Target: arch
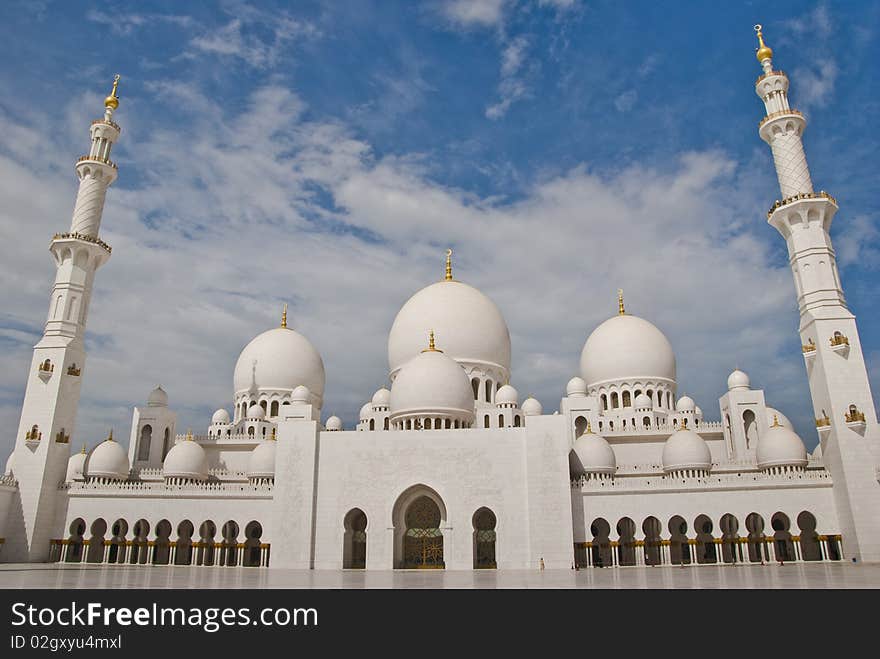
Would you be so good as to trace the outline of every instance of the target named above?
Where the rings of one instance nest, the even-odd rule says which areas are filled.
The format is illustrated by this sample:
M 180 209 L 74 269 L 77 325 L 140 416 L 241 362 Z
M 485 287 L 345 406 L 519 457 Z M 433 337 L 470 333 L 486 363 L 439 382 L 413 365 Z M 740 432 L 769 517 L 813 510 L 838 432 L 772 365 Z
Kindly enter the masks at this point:
M 375 431 L 375 419 L 370 419 L 369 424 L 369 430 L 373 431 L 374 429 Z
M 618 565 L 623 566 L 632 566 L 636 565 L 636 547 L 635 540 L 636 526 L 634 521 L 628 517 L 624 517 L 619 520 L 617 525 L 618 541 Z
M 505 427 L 504 418 L 503 414 L 499 414 L 498 417 L 498 427 L 501 428 Z
M 163 446 L 162 460 L 164 460 L 171 448 L 171 441 L 170 428 L 166 427 L 164 431 Z
M 602 409 L 606 411 L 608 410 L 608 400 L 607 395 L 603 393 L 600 397 Z
M 746 527 L 748 531 L 748 552 L 750 561 L 763 563 L 766 557 L 764 526 L 764 521 L 762 516 L 758 513 L 752 512 L 746 517 Z
M 738 533 L 739 523 L 736 517 L 730 513 L 726 513 L 721 518 L 720 523 L 720 527 L 722 535 L 721 539 L 722 559 L 723 563 L 734 563 L 743 561 L 739 544 L 739 538 Z
M 103 563 L 105 550 L 104 547 L 104 537 L 107 530 L 107 524 L 104 519 L 99 518 L 92 522 L 90 529 L 91 535 L 89 539 L 89 544 L 86 559 L 88 563 Z
M 644 416 L 642 420 L 644 428 L 646 429 L 650 429 L 651 427 L 651 418 L 647 416 Z
M 696 560 L 698 564 L 706 564 L 717 563 L 717 555 L 714 536 L 712 535 L 713 525 L 711 518 L 704 514 L 700 514 L 694 521 L 694 528 L 696 532 Z
M 790 519 L 784 512 L 776 512 L 771 518 L 771 526 L 774 531 L 773 540 L 774 551 L 776 560 L 782 563 L 795 560 L 793 539 L 790 530 Z
M 642 529 L 645 536 L 644 547 L 646 565 L 660 565 L 662 562 L 662 554 L 661 549 L 662 541 L 661 536 L 662 526 L 660 520 L 654 516 L 650 516 L 643 521 Z
M 667 391 L 666 394 L 666 405 L 667 409 L 673 409 L 672 400 L 672 396 L 671 392 Z
M 758 440 L 758 431 L 757 427 L 756 416 L 753 410 L 748 409 L 743 412 L 742 417 L 745 437 L 746 439 L 746 449 L 751 449 L 756 441 Z
M 670 560 L 671 564 L 678 565 L 690 564 L 691 560 L 689 542 L 687 535 L 688 526 L 684 518 L 676 514 L 669 520 L 668 529 L 671 535 L 670 540 Z
M 583 416 L 578 416 L 575 420 L 574 428 L 575 432 L 575 438 L 579 437 L 586 431 L 587 423 L 587 419 Z
M 615 409 L 619 408 L 619 397 L 617 392 L 612 392 L 611 395 L 611 407 Z
M 385 417 L 383 423 L 383 429 L 385 430 L 389 430 L 389 417 Z
M 171 543 L 170 538 L 172 531 L 172 527 L 170 523 L 167 519 L 163 519 L 156 525 L 156 538 L 153 549 L 153 565 L 165 565 L 169 564 Z
M 197 565 L 211 566 L 215 564 L 215 545 L 214 538 L 216 534 L 216 526 L 214 522 L 210 520 L 206 520 L 199 526 L 199 544 L 197 556 Z
M 239 529 L 237 522 L 230 520 L 223 525 L 221 533 L 222 539 L 220 545 L 220 555 L 219 564 L 232 567 L 238 565 L 237 556 L 237 548 L 238 544 L 237 540 Z
M 344 533 L 343 552 L 343 569 L 364 569 L 366 565 L 367 533 L 366 532 L 368 521 L 366 514 L 359 508 L 352 508 L 345 516 L 343 522 Z
M 513 426 L 516 427 L 520 427 L 521 425 L 521 418 L 519 414 L 514 414 L 513 419 Z
M 399 496 L 392 510 L 395 543 L 394 548 L 394 565 L 398 568 L 444 568 L 443 549 L 443 530 L 446 526 L 447 512 L 442 497 L 432 488 L 422 483 L 410 487 Z
M 485 402 L 491 402 L 492 400 L 493 388 L 493 384 L 492 380 L 486 380 L 485 385 Z
M 822 554 L 818 534 L 816 531 L 816 520 L 814 515 L 807 511 L 802 511 L 798 516 L 796 520 L 800 531 L 800 544 L 802 559 L 805 561 L 815 561 L 822 560 Z
M 83 558 L 84 538 L 84 534 L 86 530 L 86 522 L 81 518 L 77 518 L 71 522 L 69 529 L 69 533 L 66 557 L 66 562 L 81 562 Z
M 594 567 L 607 567 L 613 565 L 612 550 L 609 536 L 610 532 L 610 526 L 604 518 L 595 518 L 590 526 L 590 532 L 593 536 L 592 541 L 592 563 Z
M 279 413 L 279 400 L 272 400 L 270 408 L 270 417 L 277 417 Z
M 126 521 L 120 518 L 115 521 L 111 528 L 111 538 L 108 550 L 107 562 L 113 564 L 120 564 L 125 563 L 126 543 L 126 535 L 128 531 L 128 525 Z
M 133 564 L 146 564 L 148 561 L 148 537 L 150 530 L 150 524 L 144 519 L 140 519 L 135 524 L 133 528 L 134 537 L 131 550 L 129 563 Z
M 190 520 L 184 520 L 177 526 L 177 535 L 176 546 L 174 554 L 174 565 L 192 565 L 192 553 L 193 546 L 192 537 L 194 533 L 194 526 Z
M 663 407 L 663 400 L 662 391 L 657 390 L 659 391 L 656 392 L 657 396 L 657 403 L 658 407 Z
M 484 416 L 484 428 L 489 428 L 490 426 L 490 414 L 489 416 L 488 414 Z M 447 425 L 449 422 L 449 420 L 447 420 Z M 448 424 L 447 427 L 449 427 Z
M 262 563 L 262 546 L 261 539 L 263 531 L 261 524 L 257 520 L 252 520 L 246 525 L 244 533 L 245 537 L 244 548 L 244 554 L 242 562 L 243 566 L 248 567 L 260 567 Z
M 476 378 L 472 378 L 471 383 L 473 391 L 474 400 L 479 400 L 480 379 Z
M 268 416 L 268 405 L 266 400 L 264 399 L 265 400 L 261 400 L 259 404 L 262 408 L 264 413 L 264 416 Z
M 497 537 L 496 530 L 497 518 L 493 511 L 486 507 L 481 507 L 474 514 L 472 518 L 473 532 L 473 569 L 497 569 L 496 554 L 496 543 Z
M 148 461 L 150 456 L 150 450 L 152 435 L 152 427 L 149 423 L 142 427 L 138 447 L 138 454 L 137 459 L 140 461 Z
M 632 398 L 630 390 L 624 390 L 622 393 L 622 407 L 631 407 L 632 402 Z

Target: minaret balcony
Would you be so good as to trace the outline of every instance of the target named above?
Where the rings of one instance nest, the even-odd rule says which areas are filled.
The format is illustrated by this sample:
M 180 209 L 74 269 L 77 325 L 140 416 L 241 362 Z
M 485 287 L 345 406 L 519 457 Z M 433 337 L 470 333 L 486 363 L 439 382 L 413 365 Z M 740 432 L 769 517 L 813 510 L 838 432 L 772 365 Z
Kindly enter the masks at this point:
M 837 353 L 846 356 L 849 351 L 850 345 L 847 337 L 841 333 L 836 331 L 829 339 L 832 350 Z
M 765 73 L 761 75 L 757 78 L 755 83 L 756 85 L 766 78 L 774 76 L 779 76 L 788 77 L 785 72 L 780 70 L 775 70 L 777 71 L 772 71 Z
M 774 212 L 783 207 L 798 201 L 809 199 L 825 199 L 830 200 L 837 208 L 837 200 L 831 195 L 824 191 L 817 192 L 802 193 L 780 200 L 776 200 L 767 213 L 768 220 L 770 219 Z
M 74 232 L 68 233 L 57 233 L 53 235 L 53 243 L 57 241 L 76 240 L 91 243 L 97 245 L 105 250 L 109 255 L 112 251 L 112 249 L 107 243 L 96 237 Z
M 49 360 L 48 359 L 38 365 L 38 375 L 42 381 L 47 382 L 51 378 L 54 371 L 54 364 Z
M 69 443 L 70 435 L 61 430 L 56 435 L 55 442 L 65 444 Z
M 823 416 L 815 419 L 816 428 L 820 436 L 820 439 L 825 437 L 829 433 L 831 429 L 831 421 L 829 417 L 823 411 Z
M 807 343 L 802 345 L 802 350 L 803 356 L 807 365 L 811 364 L 817 353 L 817 349 L 816 345 L 810 337 Z
M 860 411 L 855 405 L 850 405 L 849 410 L 845 415 L 845 419 L 847 427 L 859 431 L 863 430 L 866 426 L 866 418 L 864 412 Z
M 84 155 L 77 159 L 77 164 L 84 162 L 97 163 L 109 166 L 115 170 L 119 169 L 118 168 L 117 164 L 108 158 L 104 158 L 96 156 Z

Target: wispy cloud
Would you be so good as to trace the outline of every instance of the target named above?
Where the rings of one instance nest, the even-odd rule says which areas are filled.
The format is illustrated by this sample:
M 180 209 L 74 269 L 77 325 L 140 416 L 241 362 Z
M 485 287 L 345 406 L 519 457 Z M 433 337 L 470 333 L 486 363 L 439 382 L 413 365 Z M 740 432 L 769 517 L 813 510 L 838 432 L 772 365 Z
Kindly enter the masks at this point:
M 191 16 L 182 15 L 147 13 L 132 13 L 89 10 L 86 15 L 87 20 L 108 26 L 113 33 L 119 35 L 129 35 L 137 29 L 158 24 L 173 25 L 188 28 L 195 24 Z
M 804 16 L 787 21 L 782 25 L 798 48 L 798 52 L 808 58 L 808 65 L 795 67 L 793 73 L 797 81 L 797 92 L 798 105 L 805 109 L 815 106 L 821 107 L 826 105 L 833 97 L 839 70 L 831 51 L 831 43 L 834 31 L 834 25 L 827 5 L 823 1 Z
M 498 86 L 499 98 L 497 102 L 488 107 L 485 112 L 487 117 L 494 120 L 503 117 L 513 103 L 527 95 L 529 90 L 526 80 L 526 74 L 533 73 L 536 67 L 535 63 L 527 64 L 527 53 L 530 41 L 524 36 L 520 35 L 507 42 L 502 51 L 500 71 L 500 80 Z
M 270 16 L 263 13 L 250 12 L 244 17 L 235 18 L 219 28 L 207 30 L 191 40 L 189 55 L 202 54 L 223 56 L 240 59 L 255 68 L 263 68 L 276 65 L 286 46 L 297 39 L 307 39 L 319 36 L 320 32 L 312 23 L 298 20 L 282 13 L 274 13 Z M 268 28 L 272 36 L 267 39 L 261 30 Z
M 511 0 L 444 0 L 437 5 L 441 13 L 454 25 L 465 28 L 478 27 L 498 27 L 502 21 L 505 5 L 511 4 Z

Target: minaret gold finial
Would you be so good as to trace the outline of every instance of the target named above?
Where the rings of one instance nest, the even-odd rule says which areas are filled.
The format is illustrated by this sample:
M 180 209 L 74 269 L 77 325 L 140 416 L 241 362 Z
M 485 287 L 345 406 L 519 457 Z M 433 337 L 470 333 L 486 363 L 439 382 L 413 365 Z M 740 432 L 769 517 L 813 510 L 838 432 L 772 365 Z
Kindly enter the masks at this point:
M 86 454 L 86 446 L 84 442 L 81 449 L 81 454 L 84 455 Z
M 446 252 L 446 264 L 445 281 L 453 281 L 452 270 L 452 263 L 451 259 L 453 252 L 452 248 L 448 248 Z
M 762 62 L 766 59 L 771 59 L 773 55 L 772 49 L 766 45 L 763 39 L 762 26 L 761 24 L 756 24 L 753 29 L 756 31 L 759 44 L 759 48 L 757 49 L 756 56 L 758 61 Z
M 618 308 L 619 315 L 624 315 L 625 311 L 623 295 L 623 290 L 619 288 L 618 293 L 618 298 L 619 310 Z
M 586 433 L 584 434 L 592 434 L 591 424 L 589 420 L 588 419 L 586 429 Z
M 777 427 L 781 425 L 779 422 L 778 415 L 776 414 L 774 414 L 774 422 L 771 427 Z
M 113 436 L 113 429 L 111 428 L 108 436 L 107 441 L 114 441 Z
M 288 306 L 285 302 L 283 309 L 281 323 L 280 327 L 283 328 L 287 328 L 287 310 Z
M 193 435 L 190 427 L 187 431 L 186 436 L 186 441 L 193 441 Z
M 117 73 L 114 77 L 113 87 L 110 94 L 105 98 L 104 103 L 105 107 L 114 110 L 118 108 L 119 104 L 119 100 L 117 95 L 117 91 L 119 82 L 121 76 Z

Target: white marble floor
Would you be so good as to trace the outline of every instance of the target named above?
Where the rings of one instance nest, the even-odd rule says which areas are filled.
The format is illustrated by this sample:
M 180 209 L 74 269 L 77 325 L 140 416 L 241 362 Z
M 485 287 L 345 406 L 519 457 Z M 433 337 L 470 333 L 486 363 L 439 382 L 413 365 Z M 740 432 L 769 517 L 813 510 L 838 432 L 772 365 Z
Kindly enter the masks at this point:
M 326 589 L 451 588 L 457 589 L 534 588 L 568 589 L 585 588 L 608 589 L 819 589 L 880 588 L 880 564 L 819 563 L 779 564 L 758 565 L 671 567 L 643 567 L 572 570 L 501 570 L 463 571 L 430 570 L 426 571 L 319 571 L 248 568 L 27 564 L 0 564 L 0 589 L 31 588 L 137 588 L 156 589 L 179 588 L 322 588 Z

